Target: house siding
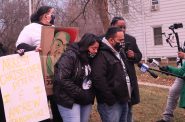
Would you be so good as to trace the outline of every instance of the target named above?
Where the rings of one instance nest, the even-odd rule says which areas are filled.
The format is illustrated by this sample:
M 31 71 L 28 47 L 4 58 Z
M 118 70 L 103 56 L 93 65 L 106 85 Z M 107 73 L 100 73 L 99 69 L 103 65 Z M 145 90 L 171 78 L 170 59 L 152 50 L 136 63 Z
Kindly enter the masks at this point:
M 177 53 L 177 48 L 171 48 L 167 42 L 166 43 L 166 39 L 163 35 L 163 44 L 161 45 L 154 45 L 153 27 L 162 27 L 162 32 L 164 32 L 167 34 L 173 32 L 169 29 L 169 26 L 175 23 L 183 23 L 184 27 L 185 25 L 185 1 L 183 0 L 170 0 L 172 1 L 164 0 L 160 0 L 159 3 L 159 10 L 157 11 L 151 11 L 151 5 L 150 0 L 143 0 L 142 7 L 141 7 L 143 11 L 142 14 L 137 13 L 134 20 L 127 19 L 127 25 L 128 27 L 127 32 L 135 37 L 137 41 L 138 46 L 140 49 L 143 55 L 143 59 L 146 59 L 151 57 L 154 58 L 172 57 L 176 57 Z M 175 32 L 178 32 L 179 38 L 181 45 L 185 40 L 185 27 L 183 28 L 175 29 Z M 177 43 L 173 43 L 174 46 Z

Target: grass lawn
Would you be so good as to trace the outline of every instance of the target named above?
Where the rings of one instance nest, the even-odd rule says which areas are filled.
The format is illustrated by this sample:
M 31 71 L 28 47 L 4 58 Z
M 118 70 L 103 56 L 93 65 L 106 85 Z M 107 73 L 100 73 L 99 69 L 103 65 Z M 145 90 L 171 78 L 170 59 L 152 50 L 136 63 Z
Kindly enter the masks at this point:
M 134 118 L 135 122 L 154 122 L 159 119 L 161 119 L 166 103 L 168 93 L 168 89 L 156 88 L 157 87 L 140 86 L 141 103 L 139 104 L 134 106 L 133 110 L 134 114 Z M 177 107 L 177 108 L 174 113 L 174 122 L 185 122 L 185 110 Z M 96 108 L 96 103 L 93 107 L 93 110 L 91 116 L 90 122 L 101 122 L 99 115 Z
M 157 88 L 155 87 L 140 86 L 141 99 L 141 103 L 135 106 L 134 107 L 134 116 L 135 122 L 154 122 L 159 119 L 161 119 L 162 115 L 163 112 L 166 105 L 166 102 L 168 93 L 168 89 Z M 185 110 L 177 107 L 177 108 L 174 113 L 174 122 L 185 122 Z

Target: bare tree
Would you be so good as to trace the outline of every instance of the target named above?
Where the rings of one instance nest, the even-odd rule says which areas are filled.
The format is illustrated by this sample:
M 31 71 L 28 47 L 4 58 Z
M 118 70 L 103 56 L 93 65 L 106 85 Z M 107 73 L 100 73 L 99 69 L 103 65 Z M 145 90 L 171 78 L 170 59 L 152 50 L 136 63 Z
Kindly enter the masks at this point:
M 110 20 L 108 14 L 108 0 L 94 0 L 93 3 L 94 1 L 94 5 L 96 9 L 95 8 L 96 13 L 100 16 L 101 21 L 103 24 L 104 30 L 108 30 L 107 29 L 109 26 Z
M 37 10 L 40 5 L 42 1 L 43 0 L 31 0 L 32 7 L 31 10 L 32 8 L 32 13 L 33 13 Z
M 24 25 L 28 24 L 29 20 L 28 16 L 24 16 L 27 15 L 28 15 L 28 10 L 26 6 L 28 6 L 28 2 L 27 4 L 26 0 L 18 0 L 10 1 L 6 0 L 8 1 L 3 1 L 3 4 L 1 4 L 0 11 L 1 11 L 0 18 L 0 26 L 1 24 L 0 33 L 0 42 L 4 44 L 9 49 L 9 53 L 13 53 L 15 50 L 15 43 L 20 32 L 24 26 Z
M 19 34 L 25 25 L 29 24 L 30 18 L 28 12 L 29 14 L 28 4 L 28 0 L 7 0 L 5 1 L 1 1 L 2 4 L 0 4 L 0 42 L 8 48 L 8 51 L 10 54 L 15 52 L 15 44 Z M 44 5 L 48 5 L 46 4 L 45 4 L 46 0 L 33 0 L 33 9 L 36 10 L 39 6 Z M 49 4 L 49 3 L 52 4 L 58 0 L 50 0 L 50 2 L 46 2 Z
M 87 32 L 91 32 L 99 35 L 104 33 L 104 30 L 103 25 L 100 18 L 99 14 L 97 14 L 95 10 L 97 8 L 94 5 L 94 1 L 92 0 L 69 0 L 68 3 L 68 4 L 64 11 L 66 16 L 65 17 L 63 23 L 66 26 L 75 26 L 79 27 L 80 32 L 80 36 L 81 35 Z M 73 7 L 73 9 L 70 8 Z
M 33 4 L 32 8 L 33 12 L 39 7 L 43 5 L 49 5 L 55 8 L 56 10 L 56 21 L 55 25 L 58 26 L 63 26 L 67 27 L 71 26 L 75 27 L 79 27 L 80 32 L 80 36 L 87 32 L 90 32 L 101 35 L 102 34 L 106 31 L 110 24 L 110 19 L 114 16 L 122 16 L 129 20 L 137 21 L 136 19 L 136 15 L 141 12 L 141 0 L 61 0 L 63 1 L 57 0 L 32 0 L 32 4 Z M 15 49 L 15 43 L 20 32 L 23 28 L 23 27 L 29 23 L 28 4 L 28 0 L 1 0 L 0 9 L 0 42 L 2 43 L 9 48 L 9 53 L 13 53 Z
M 77 4 L 73 4 L 73 8 L 78 7 L 76 8 L 80 8 L 80 9 L 73 11 L 73 16 L 71 16 L 72 21 L 71 22 L 70 24 L 78 23 L 77 20 L 79 21 L 79 19 L 84 18 L 84 21 L 87 21 L 86 16 L 88 16 L 88 14 L 91 14 L 91 17 L 89 18 L 92 18 L 92 14 L 95 14 L 98 16 L 97 21 L 101 21 L 101 23 L 103 26 L 103 31 L 107 30 L 107 29 L 110 25 L 110 19 L 115 16 L 121 16 L 125 18 L 127 20 L 133 21 L 137 21 L 137 15 L 142 13 L 141 10 L 141 0 L 70 0 L 71 3 L 75 3 Z M 88 7 L 91 6 L 95 6 L 93 7 L 94 12 L 90 13 L 88 13 L 89 9 L 92 9 L 92 7 Z M 67 6 L 70 8 L 71 6 L 72 5 Z M 69 18 L 68 20 L 70 20 Z M 71 10 L 70 11 L 71 13 Z M 89 19 L 88 20 L 89 22 Z

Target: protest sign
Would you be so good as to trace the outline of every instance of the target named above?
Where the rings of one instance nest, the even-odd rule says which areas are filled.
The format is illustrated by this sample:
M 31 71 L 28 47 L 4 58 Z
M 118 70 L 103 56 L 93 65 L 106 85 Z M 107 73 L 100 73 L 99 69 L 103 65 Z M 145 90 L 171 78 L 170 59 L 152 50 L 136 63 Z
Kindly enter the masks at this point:
M 20 55 L 16 54 L 5 56 L 0 58 L 0 86 L 4 105 L 6 121 L 9 122 L 37 122 L 46 119 L 50 117 L 46 94 L 41 66 L 40 57 L 38 52 L 32 51 L 31 52 L 27 52 L 22 56 L 18 56 Z

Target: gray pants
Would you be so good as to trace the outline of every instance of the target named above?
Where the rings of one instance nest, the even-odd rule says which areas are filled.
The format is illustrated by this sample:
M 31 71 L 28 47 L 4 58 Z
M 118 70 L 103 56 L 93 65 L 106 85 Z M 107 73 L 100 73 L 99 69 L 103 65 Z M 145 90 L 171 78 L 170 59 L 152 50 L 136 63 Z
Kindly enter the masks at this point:
M 177 105 L 177 104 L 180 94 L 182 88 L 184 83 L 184 80 L 180 79 L 181 78 L 176 78 L 174 82 L 169 91 L 169 95 L 168 96 L 166 108 L 164 113 L 163 114 L 163 119 L 166 121 L 171 121 L 171 120 L 173 117 L 173 112 L 175 109 Z

